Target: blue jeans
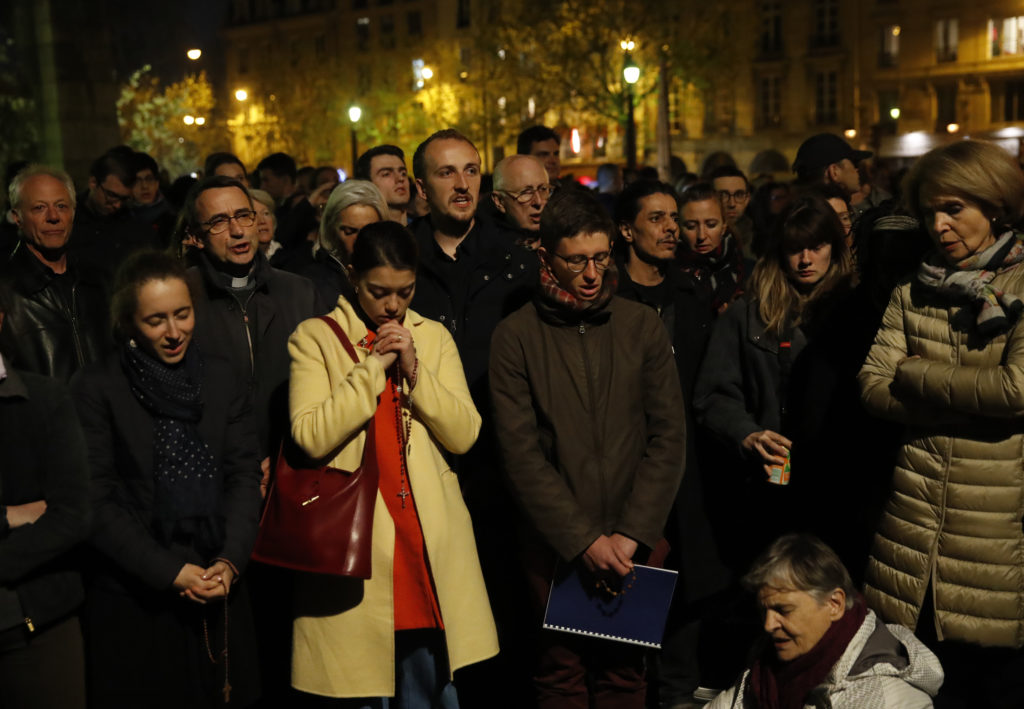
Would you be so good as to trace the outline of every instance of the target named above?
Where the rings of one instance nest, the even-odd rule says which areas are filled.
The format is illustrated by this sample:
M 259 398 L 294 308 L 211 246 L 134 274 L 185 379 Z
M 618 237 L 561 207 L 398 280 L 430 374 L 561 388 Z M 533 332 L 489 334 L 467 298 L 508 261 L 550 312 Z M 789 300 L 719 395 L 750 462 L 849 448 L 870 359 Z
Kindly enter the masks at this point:
M 443 631 L 433 630 L 396 631 L 396 696 L 338 700 L 337 709 L 460 709 L 455 687 L 449 680 L 449 669 L 446 655 Z

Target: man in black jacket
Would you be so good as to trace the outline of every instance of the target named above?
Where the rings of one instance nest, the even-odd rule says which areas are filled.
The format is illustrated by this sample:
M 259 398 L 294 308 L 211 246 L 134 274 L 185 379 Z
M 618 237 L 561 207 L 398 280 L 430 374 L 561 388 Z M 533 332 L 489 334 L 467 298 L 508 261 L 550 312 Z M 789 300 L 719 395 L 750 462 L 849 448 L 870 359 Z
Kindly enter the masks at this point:
M 315 289 L 309 280 L 271 267 L 258 250 L 258 237 L 252 200 L 241 183 L 228 177 L 212 176 L 203 179 L 193 187 L 182 210 L 187 230 L 199 248 L 198 264 L 188 271 L 196 312 L 196 340 L 202 350 L 219 354 L 248 372 L 262 456 L 274 454 L 287 425 L 286 403 L 287 399 L 286 383 L 290 367 L 286 341 L 299 323 L 321 311 L 316 301 Z
M 85 708 L 84 658 L 81 632 L 75 614 L 84 597 L 77 561 L 67 553 L 88 535 L 90 518 L 86 443 L 67 389 L 55 379 L 7 368 L 5 360 L 0 356 L 0 446 L 5 462 L 0 468 L 0 685 L 5 706 L 33 708 L 58 707 Z M 6 294 L 0 286 L 0 327 L 4 320 Z
M 67 382 L 74 372 L 86 364 L 99 359 L 110 347 L 106 291 L 92 271 L 67 249 L 76 207 L 72 182 L 65 172 L 37 164 L 25 168 L 10 182 L 9 191 L 13 216 L 19 231 L 19 241 L 13 253 L 0 268 L 0 279 L 12 292 L 4 328 L 0 332 L 0 345 L 8 355 L 13 366 Z

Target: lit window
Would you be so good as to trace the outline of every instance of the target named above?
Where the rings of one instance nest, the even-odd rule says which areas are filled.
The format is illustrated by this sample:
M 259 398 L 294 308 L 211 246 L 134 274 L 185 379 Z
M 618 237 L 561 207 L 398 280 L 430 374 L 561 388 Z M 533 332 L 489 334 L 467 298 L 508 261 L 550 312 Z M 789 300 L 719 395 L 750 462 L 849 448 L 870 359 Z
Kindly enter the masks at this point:
M 880 44 L 879 67 L 893 67 L 898 64 L 899 52 L 899 44 L 901 29 L 900 25 L 883 25 L 880 31 Z
M 988 36 L 990 52 L 990 57 L 1009 56 L 1024 54 L 1024 15 L 999 19 L 989 19 L 988 24 Z
M 957 60 L 958 40 L 958 20 L 955 18 L 949 18 L 936 21 L 935 44 L 937 62 L 951 62 Z

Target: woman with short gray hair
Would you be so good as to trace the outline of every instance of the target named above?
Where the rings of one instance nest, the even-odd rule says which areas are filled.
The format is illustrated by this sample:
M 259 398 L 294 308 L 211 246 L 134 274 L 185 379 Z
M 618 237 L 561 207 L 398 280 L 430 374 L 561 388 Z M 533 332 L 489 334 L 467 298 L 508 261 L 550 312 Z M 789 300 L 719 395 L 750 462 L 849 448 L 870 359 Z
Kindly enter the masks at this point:
M 905 627 L 882 624 L 855 590 L 847 570 L 830 547 L 811 535 L 789 534 L 778 538 L 754 563 L 742 584 L 756 596 L 768 638 L 735 686 L 718 696 L 707 709 L 831 707 L 835 709 L 859 709 L 867 706 L 882 709 L 907 709 L 933 707 L 932 698 L 942 684 L 943 672 L 937 658 Z

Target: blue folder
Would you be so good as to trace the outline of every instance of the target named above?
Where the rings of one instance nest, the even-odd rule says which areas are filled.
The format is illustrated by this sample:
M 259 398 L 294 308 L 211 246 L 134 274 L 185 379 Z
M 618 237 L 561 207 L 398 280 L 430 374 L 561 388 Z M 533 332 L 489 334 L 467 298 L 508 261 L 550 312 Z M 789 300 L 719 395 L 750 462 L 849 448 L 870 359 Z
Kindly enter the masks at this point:
M 636 577 L 631 586 L 617 597 L 595 587 L 594 578 L 577 564 L 566 564 L 558 561 L 549 594 L 543 628 L 656 648 L 660 648 L 671 601 L 678 574 L 674 571 L 635 564 Z M 631 580 L 629 576 L 623 578 L 623 587 L 629 586 Z

